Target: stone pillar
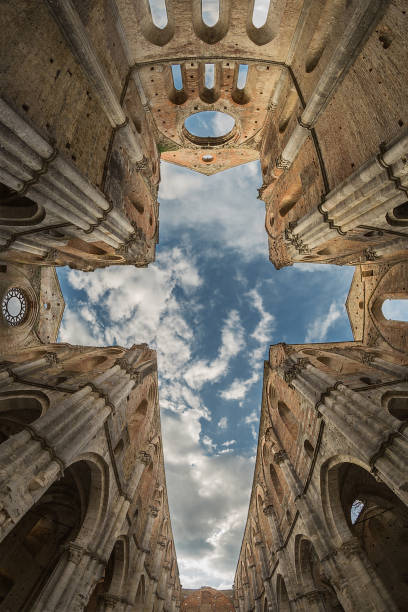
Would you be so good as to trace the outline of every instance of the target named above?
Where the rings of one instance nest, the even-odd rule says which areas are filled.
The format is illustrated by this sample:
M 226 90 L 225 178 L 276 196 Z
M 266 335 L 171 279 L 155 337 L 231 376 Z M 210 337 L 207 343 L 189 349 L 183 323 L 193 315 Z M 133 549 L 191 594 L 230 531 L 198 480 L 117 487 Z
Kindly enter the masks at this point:
M 107 405 L 105 399 L 95 394 L 90 386 L 86 386 L 60 402 L 53 405 L 43 417 L 23 431 L 10 438 L 0 446 L 0 503 L 2 523 L 0 530 L 0 538 L 3 539 L 16 523 L 54 481 L 89 442 L 101 427 L 111 412 L 111 407 Z
M 269 500 L 265 500 L 265 504 L 263 511 L 268 520 L 273 538 L 273 550 L 279 562 L 279 572 L 284 578 L 288 596 L 292 607 L 295 611 L 300 608 L 297 602 L 298 593 L 297 592 L 297 582 L 295 572 L 293 568 L 287 551 L 283 541 L 282 535 L 279 528 L 274 508 L 272 504 Z
M 269 609 L 273 612 L 277 612 L 276 599 L 272 590 L 270 579 L 270 571 L 269 564 L 265 547 L 264 543 L 259 536 L 255 541 L 255 545 L 258 550 L 258 554 L 261 564 L 261 573 L 265 591 L 269 606 Z
M 91 556 L 84 548 L 74 541 L 65 546 L 65 551 L 60 558 L 55 569 L 44 587 L 32 608 L 33 612 L 54 612 L 58 610 L 69 610 L 73 612 L 81 612 L 96 581 L 102 577 L 105 564 L 101 560 Z
M 368 559 L 357 538 L 352 537 L 349 541 L 343 543 L 337 550 L 333 550 L 327 557 L 321 560 L 321 569 L 335 589 L 340 602 L 345 610 L 358 610 L 362 612 L 397 612 L 398 609 Z
M 296 361 L 293 356 L 286 363 L 281 371 L 281 375 L 289 385 L 296 389 L 315 407 L 325 420 L 337 428 L 353 446 L 357 455 L 362 458 L 401 499 L 404 503 L 408 505 L 408 474 L 406 467 L 408 456 L 408 438 L 400 433 L 406 424 L 396 419 L 379 405 L 357 392 L 350 389 L 344 384 L 316 368 L 303 359 Z
M 162 562 L 167 540 L 163 537 L 158 540 L 155 552 L 151 569 L 151 579 L 148 592 L 146 598 L 146 603 L 145 608 L 146 612 L 148 612 L 153 609 L 153 606 L 158 586 L 158 582 L 159 570 Z

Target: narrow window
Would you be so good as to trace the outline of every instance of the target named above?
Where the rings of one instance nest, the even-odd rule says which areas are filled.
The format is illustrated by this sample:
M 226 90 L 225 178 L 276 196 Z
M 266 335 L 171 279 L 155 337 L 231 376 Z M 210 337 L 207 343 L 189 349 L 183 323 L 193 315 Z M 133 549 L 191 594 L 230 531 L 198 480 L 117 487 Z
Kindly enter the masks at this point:
M 212 27 L 216 25 L 219 19 L 219 0 L 202 0 L 202 17 L 203 21 L 207 26 Z
M 149 4 L 151 12 L 153 22 L 156 27 L 163 29 L 167 26 L 168 22 L 166 4 L 165 0 L 149 0 Z
M 386 299 L 383 303 L 382 308 L 382 312 L 385 318 L 389 320 L 408 322 L 408 299 Z
M 254 5 L 252 18 L 252 22 L 255 27 L 259 28 L 263 26 L 266 22 L 268 14 L 270 4 L 270 0 L 255 0 Z
M 180 64 L 174 64 L 171 66 L 172 72 L 173 84 L 175 89 L 179 91 L 183 89 L 183 82 L 181 68 Z
M 205 87 L 208 89 L 212 89 L 214 88 L 215 78 L 215 69 L 214 64 L 205 64 Z
M 293 440 L 296 440 L 298 433 L 298 426 L 297 421 L 291 410 L 287 406 L 284 402 L 278 401 L 278 412 L 284 424 L 287 429 Z
M 351 523 L 354 525 L 357 521 L 361 514 L 363 510 L 365 505 L 363 501 L 359 499 L 355 499 L 351 507 L 350 516 L 351 514 Z
M 304 444 L 304 449 L 309 458 L 313 458 L 314 452 L 314 448 L 313 446 L 308 439 L 305 439 Z
M 242 64 L 240 64 L 239 67 L 237 81 L 237 88 L 240 89 L 244 89 L 244 88 L 246 84 L 248 71 L 248 65 Z
M 276 492 L 279 501 L 281 501 L 283 497 L 283 491 L 281 483 L 278 475 L 273 465 L 271 463 L 270 466 L 270 475 L 272 483 L 273 486 Z

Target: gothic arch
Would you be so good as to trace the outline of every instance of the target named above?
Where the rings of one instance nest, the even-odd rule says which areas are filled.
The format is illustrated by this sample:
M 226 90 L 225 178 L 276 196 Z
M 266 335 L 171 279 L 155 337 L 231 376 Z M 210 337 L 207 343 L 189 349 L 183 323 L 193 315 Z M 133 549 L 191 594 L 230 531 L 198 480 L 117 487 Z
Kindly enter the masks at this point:
M 290 436 L 292 442 L 296 442 L 298 435 L 299 427 L 298 422 L 292 410 L 287 406 L 285 402 L 279 400 L 277 408 L 278 413 L 282 422 Z
M 92 496 L 96 494 L 90 461 L 78 460 L 66 469 L 62 478 L 54 482 L 20 520 L 0 544 L 1 571 L 9 578 L 9 591 L 3 594 L 3 605 L 9 609 L 30 609 L 51 580 L 58 564 L 65 556 L 64 545 L 74 542 L 79 543 L 82 539 L 80 535 L 90 518 L 88 510 L 92 505 Z
M 368 467 L 352 458 L 334 457 L 322 468 L 322 489 L 325 493 L 330 526 L 336 528 L 338 540 L 346 543 L 352 539 L 357 539 L 368 560 L 396 604 L 398 609 L 405 610 L 408 606 L 408 586 L 404 580 L 405 561 L 408 556 L 408 542 L 406 536 L 408 525 L 408 509 L 385 483 L 377 481 L 372 475 Z M 358 512 L 353 515 L 355 501 L 359 502 Z
M 17 434 L 25 429 L 44 415 L 49 406 L 49 399 L 44 393 L 30 390 L 17 390 L 0 394 L 0 443 L 5 441 L 12 436 Z
M 338 599 L 337 594 L 331 583 L 322 571 L 319 558 L 311 540 L 299 533 L 295 539 L 295 564 L 297 580 L 305 592 L 315 592 L 323 609 L 333 612 L 344 612 L 343 608 Z
M 80 463 L 86 464 L 89 471 L 89 492 L 87 495 L 87 505 L 83 503 L 82 520 L 81 528 L 77 536 L 76 541 L 80 545 L 85 546 L 89 544 L 95 536 L 100 534 L 107 516 L 107 512 L 109 500 L 109 468 L 105 460 L 100 456 L 95 453 L 83 453 L 72 462 L 68 467 L 70 468 Z M 85 493 L 81 488 L 81 497 L 84 503 L 85 497 Z M 76 486 L 80 486 L 79 480 Z
M 279 612 L 291 612 L 291 607 L 285 581 L 282 575 L 278 573 L 276 585 L 276 589 L 278 609 Z

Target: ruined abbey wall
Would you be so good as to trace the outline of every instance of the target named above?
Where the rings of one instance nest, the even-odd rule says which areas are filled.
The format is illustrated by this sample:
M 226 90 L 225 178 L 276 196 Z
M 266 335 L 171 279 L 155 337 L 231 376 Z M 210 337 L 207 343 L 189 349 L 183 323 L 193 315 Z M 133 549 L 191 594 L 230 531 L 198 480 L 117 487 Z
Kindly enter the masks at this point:
M 384 318 L 383 300 L 407 297 L 407 153 L 407 11 L 404 0 L 289 0 L 270 3 L 264 25 L 253 25 L 254 2 L 221 1 L 217 23 L 205 23 L 200 0 L 167 0 L 164 24 L 155 24 L 148 0 L 20 0 L 1 2 L 0 195 L 1 384 L 0 505 L 0 609 L 67 610 L 134 610 L 175 612 L 181 605 L 191 609 L 221 602 L 217 593 L 196 594 L 183 604 L 168 510 L 160 430 L 155 355 L 147 346 L 92 348 L 55 344 L 64 304 L 53 266 L 67 265 L 87 271 L 113 264 L 145 266 L 154 260 L 158 239 L 160 159 L 209 175 L 259 158 L 263 180 L 258 196 L 265 201 L 270 260 L 278 269 L 299 262 L 357 265 L 346 305 L 355 342 L 272 347 L 265 369 L 258 451 L 249 513 L 235 579 L 233 603 L 240 612 L 275 610 L 405 610 L 408 604 L 405 575 L 407 510 L 407 323 Z M 184 125 L 189 115 L 215 109 L 233 117 L 235 125 L 225 136 L 195 137 Z M 247 67 L 244 85 L 238 80 Z M 214 80 L 206 80 L 211 65 Z

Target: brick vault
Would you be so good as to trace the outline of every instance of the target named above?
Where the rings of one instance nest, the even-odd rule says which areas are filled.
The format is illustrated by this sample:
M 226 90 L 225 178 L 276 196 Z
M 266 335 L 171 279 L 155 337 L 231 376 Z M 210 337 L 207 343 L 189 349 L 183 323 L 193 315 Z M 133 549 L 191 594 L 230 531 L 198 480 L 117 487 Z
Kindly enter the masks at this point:
M 208 20 L 204 0 L 6 0 L 0 3 L 1 32 L 0 165 L 0 286 L 2 299 L 0 397 L 0 610 L 88 610 L 155 611 L 230 609 L 261 612 L 300 610 L 390 611 L 407 609 L 408 505 L 408 372 L 407 349 L 408 323 L 384 318 L 383 300 L 408 298 L 408 218 L 407 3 L 403 0 L 221 0 L 211 3 L 215 18 Z M 232 593 L 206 588 L 191 593 L 181 590 L 168 507 L 161 438 L 155 353 L 147 346 L 93 348 L 56 343 L 64 302 L 54 268 L 65 265 L 87 271 L 113 264 L 146 266 L 154 260 L 158 234 L 160 159 L 209 175 L 254 160 L 260 160 L 263 181 L 258 194 L 265 204 L 270 259 L 278 269 L 302 261 L 356 266 L 347 304 L 354 342 L 272 346 L 265 368 L 258 450 L 247 522 Z M 186 127 L 190 116 L 202 111 L 220 111 L 230 116 L 234 126 L 223 136 L 197 136 Z

